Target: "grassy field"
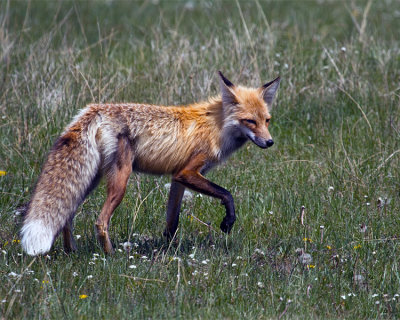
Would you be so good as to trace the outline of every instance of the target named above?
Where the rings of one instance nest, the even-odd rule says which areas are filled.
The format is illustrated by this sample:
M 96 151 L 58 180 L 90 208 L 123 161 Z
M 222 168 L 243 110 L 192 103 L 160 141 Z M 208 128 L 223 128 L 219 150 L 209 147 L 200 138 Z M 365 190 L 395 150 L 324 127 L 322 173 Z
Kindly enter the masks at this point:
M 0 1 L 0 183 L 0 319 L 41 318 L 155 318 L 194 318 L 353 319 L 400 318 L 400 41 L 400 3 L 396 1 L 231 1 L 126 1 L 76 2 Z M 219 92 L 216 70 L 221 70 L 235 83 L 258 86 L 280 75 L 282 80 L 274 108 L 270 129 L 276 145 L 265 151 L 249 143 L 225 163 L 209 173 L 208 178 L 233 192 L 238 218 L 230 236 L 225 236 L 218 228 L 225 211 L 218 201 L 194 193 L 185 200 L 176 242 L 168 243 L 162 236 L 169 178 L 132 174 L 125 199 L 116 211 L 109 230 L 116 250 L 115 256 L 105 256 L 95 240 L 94 224 L 106 195 L 103 182 L 78 210 L 75 221 L 78 251 L 70 255 L 64 254 L 60 236 L 48 255 L 34 258 L 24 254 L 19 243 L 20 214 L 17 208 L 27 202 L 49 148 L 78 110 L 91 102 L 132 101 L 165 104 L 181 104 L 204 99 Z M 299 218 L 304 205 L 303 224 Z

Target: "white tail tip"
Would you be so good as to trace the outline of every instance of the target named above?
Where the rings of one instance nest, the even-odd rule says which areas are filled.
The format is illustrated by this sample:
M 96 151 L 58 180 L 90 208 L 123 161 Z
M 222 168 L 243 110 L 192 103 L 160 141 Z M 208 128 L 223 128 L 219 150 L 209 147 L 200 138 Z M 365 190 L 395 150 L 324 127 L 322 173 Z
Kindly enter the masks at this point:
M 42 221 L 38 220 L 31 220 L 26 223 L 22 228 L 21 233 L 22 236 L 21 243 L 24 250 L 27 254 L 34 256 L 34 255 L 43 254 L 49 251 L 53 243 L 54 237 L 52 229 L 45 225 Z

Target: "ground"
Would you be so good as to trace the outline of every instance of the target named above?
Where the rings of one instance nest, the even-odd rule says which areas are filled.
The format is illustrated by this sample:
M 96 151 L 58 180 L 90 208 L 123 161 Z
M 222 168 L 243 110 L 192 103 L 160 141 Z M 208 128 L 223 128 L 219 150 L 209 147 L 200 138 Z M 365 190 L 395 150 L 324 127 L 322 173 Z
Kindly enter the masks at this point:
M 398 318 L 400 310 L 399 238 L 400 234 L 399 196 L 400 124 L 399 92 L 400 74 L 400 4 L 395 1 L 142 1 L 62 2 L 0 1 L 0 199 L 0 318 L 213 318 L 309 318 L 335 319 Z M 195 193 L 186 197 L 176 240 L 168 243 L 162 236 L 169 178 L 132 174 L 125 198 L 113 217 L 109 234 L 117 250 L 115 256 L 105 256 L 95 239 L 94 224 L 105 197 L 104 183 L 99 186 L 78 210 L 75 223 L 78 251 L 69 255 L 63 253 L 61 236 L 47 256 L 31 257 L 24 254 L 19 243 L 20 207 L 28 201 L 46 155 L 52 144 L 79 109 L 92 102 L 142 102 L 158 104 L 183 104 L 205 99 L 218 93 L 218 69 L 235 83 L 258 86 L 280 75 L 282 79 L 269 128 L 276 144 L 266 151 L 248 144 L 207 176 L 233 193 L 239 219 L 228 237 L 217 228 L 225 212 L 219 202 Z

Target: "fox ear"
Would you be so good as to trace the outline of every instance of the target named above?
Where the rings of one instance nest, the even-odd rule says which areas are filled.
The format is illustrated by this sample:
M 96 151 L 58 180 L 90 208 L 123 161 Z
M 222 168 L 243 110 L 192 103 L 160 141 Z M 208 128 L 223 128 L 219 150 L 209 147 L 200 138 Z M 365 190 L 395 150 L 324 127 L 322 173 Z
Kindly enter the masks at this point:
M 280 83 L 280 77 L 278 77 L 272 81 L 265 84 L 260 88 L 262 93 L 263 100 L 265 101 L 268 106 L 271 106 L 273 100 Z
M 224 105 L 229 105 L 237 103 L 236 97 L 235 96 L 233 92 L 234 87 L 235 87 L 233 83 L 226 78 L 222 73 L 223 72 L 219 71 L 218 72 L 220 79 L 220 86 L 222 97 L 223 106 Z

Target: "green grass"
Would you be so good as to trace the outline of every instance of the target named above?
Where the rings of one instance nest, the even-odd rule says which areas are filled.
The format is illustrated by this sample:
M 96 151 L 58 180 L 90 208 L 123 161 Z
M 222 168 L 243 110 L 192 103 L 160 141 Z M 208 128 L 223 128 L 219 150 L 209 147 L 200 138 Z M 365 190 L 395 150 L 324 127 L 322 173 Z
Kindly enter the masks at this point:
M 400 241 L 400 103 L 399 91 L 400 69 L 400 4 L 395 1 L 276 1 L 260 2 L 210 1 L 78 2 L 1 1 L 0 7 L 0 169 L 8 173 L 0 178 L 0 318 L 7 318 L 250 318 L 352 319 L 395 318 L 400 317 Z M 75 221 L 75 235 L 80 235 L 77 252 L 67 256 L 62 249 L 62 239 L 58 238 L 48 256 L 32 258 L 24 254 L 18 242 L 21 218 L 15 209 L 27 202 L 49 148 L 78 110 L 90 102 L 129 101 L 168 104 L 181 104 L 204 99 L 218 92 L 217 70 L 222 70 L 233 82 L 258 86 L 280 74 L 282 79 L 270 128 L 276 144 L 266 151 L 249 144 L 208 175 L 211 180 L 231 191 L 236 203 L 238 219 L 230 236 L 225 236 L 217 228 L 225 212 L 218 201 L 196 195 L 184 203 L 176 242 L 168 243 L 161 237 L 168 191 L 164 186 L 170 178 L 133 174 L 124 200 L 116 211 L 110 229 L 112 241 L 118 249 L 113 257 L 104 256 L 95 239 L 94 224 L 105 197 L 104 184 L 100 185 L 78 210 Z M 311 254 L 312 262 L 302 263 L 302 252 Z M 300 206 L 305 206 L 304 226 L 300 222 Z M 191 214 L 212 225 L 210 229 L 193 218 Z M 134 244 L 128 252 L 121 244 L 128 241 Z

